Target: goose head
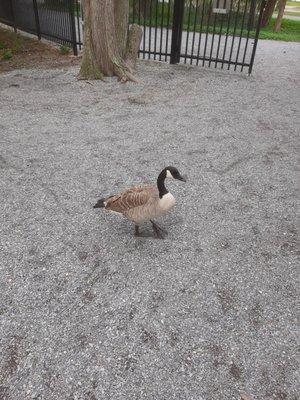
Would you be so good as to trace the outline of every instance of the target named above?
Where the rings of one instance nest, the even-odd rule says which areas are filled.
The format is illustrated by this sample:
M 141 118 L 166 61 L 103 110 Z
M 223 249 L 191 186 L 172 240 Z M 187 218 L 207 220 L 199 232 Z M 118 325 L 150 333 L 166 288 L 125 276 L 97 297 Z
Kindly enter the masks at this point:
M 186 177 L 180 174 L 177 168 L 172 166 L 169 166 L 165 168 L 165 178 L 170 179 L 174 179 L 179 180 L 185 182 L 187 181 Z
M 159 197 L 161 198 L 165 195 L 169 193 L 165 186 L 165 179 L 174 179 L 186 182 L 186 178 L 180 174 L 177 168 L 171 166 L 167 166 L 169 167 L 164 168 L 159 175 L 157 181 L 157 185 L 159 192 Z

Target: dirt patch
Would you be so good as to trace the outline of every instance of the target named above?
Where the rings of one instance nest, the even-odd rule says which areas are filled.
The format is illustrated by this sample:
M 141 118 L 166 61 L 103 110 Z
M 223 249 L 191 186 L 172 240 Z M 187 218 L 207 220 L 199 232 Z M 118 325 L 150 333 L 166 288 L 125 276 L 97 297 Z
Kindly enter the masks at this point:
M 0 73 L 7 72 L 15 69 L 30 68 L 34 65 L 35 68 L 56 68 L 67 67 L 72 65 L 76 65 L 80 63 L 80 57 L 72 56 L 72 50 L 65 46 L 59 47 L 46 43 L 42 42 L 37 39 L 28 37 L 15 33 L 10 30 L 0 27 Z M 61 54 L 67 52 L 69 54 Z
M 10 377 L 17 371 L 20 360 L 20 346 L 22 339 L 22 338 L 17 336 L 15 337 L 14 337 L 11 343 L 8 347 L 4 361 L 4 363 L 1 369 L 1 375 L 4 377 Z

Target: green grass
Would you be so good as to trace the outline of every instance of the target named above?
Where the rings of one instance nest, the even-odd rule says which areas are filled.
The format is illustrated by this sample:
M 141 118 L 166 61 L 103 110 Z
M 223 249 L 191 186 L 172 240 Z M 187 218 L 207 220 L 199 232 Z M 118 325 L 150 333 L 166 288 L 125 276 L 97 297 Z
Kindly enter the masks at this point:
M 61 45 L 59 49 L 60 49 L 60 53 L 63 55 L 69 54 L 70 52 L 70 47 L 69 47 L 65 45 Z
M 300 17 L 300 2 L 290 1 L 288 1 L 286 5 L 285 11 L 284 14 L 286 16 L 296 16 Z M 289 9 L 289 7 L 293 7 L 295 9 Z
M 282 24 L 281 31 L 277 33 L 274 30 L 275 18 L 272 19 L 267 27 L 261 28 L 259 37 L 260 39 L 271 40 L 287 41 L 296 42 L 300 42 L 300 20 L 295 20 L 283 19 Z M 218 36 L 219 33 L 224 34 L 223 35 L 227 33 L 227 24 L 223 23 L 222 31 L 220 32 L 220 26 L 218 21 L 215 27 L 215 32 Z M 208 29 L 204 22 L 202 26 L 202 32 L 213 33 L 213 24 L 209 25 Z M 239 16 L 238 19 L 237 27 L 235 34 L 236 36 L 240 36 L 241 30 L 240 26 L 242 21 L 242 16 Z M 145 21 L 145 25 L 155 27 L 155 19 Z M 247 28 L 245 24 L 243 31 L 242 36 L 246 37 L 248 33 Z M 233 26 L 230 26 L 228 32 L 229 36 L 234 34 L 234 30 Z M 249 38 L 255 38 L 255 29 L 249 32 Z M 188 26 L 187 21 L 183 20 L 183 30 L 186 30 Z M 195 32 L 200 32 L 201 26 L 197 24 L 195 27 Z M 161 24 L 161 20 L 159 17 L 158 21 L 160 22 L 158 25 L 160 28 Z M 164 20 L 163 27 L 168 27 Z M 232 16 L 232 21 L 234 21 L 236 17 Z M 141 20 L 141 25 L 143 25 L 143 20 Z M 192 25 L 192 30 L 194 28 Z M 131 20 L 132 22 L 132 15 Z
M 12 44 L 11 49 L 13 53 L 19 53 L 22 47 L 23 43 L 23 38 L 21 36 L 17 35 L 16 35 L 14 39 Z
M 300 42 L 300 21 L 289 20 L 285 19 L 282 20 L 282 26 L 280 32 L 274 32 L 274 27 L 276 19 L 272 18 L 269 25 L 267 27 L 261 28 L 259 38 L 266 40 L 276 40 L 283 41 Z M 255 37 L 255 32 L 253 29 L 249 34 L 250 39 Z M 235 29 L 229 28 L 229 35 L 233 35 Z M 239 36 L 241 31 L 237 28 L 235 35 Z M 247 36 L 247 30 L 244 30 L 242 35 L 243 37 Z M 210 33 L 213 31 L 213 27 L 210 26 L 208 30 Z M 222 29 L 222 33 L 226 35 L 226 29 Z M 219 29 L 217 26 L 216 30 L 219 34 Z
M 286 5 L 290 6 L 299 7 L 300 9 L 300 2 L 294 1 L 287 1 Z
M 0 42 L 0 60 L 9 60 L 14 56 L 12 55 L 17 54 L 21 51 L 23 43 L 23 39 L 20 35 L 12 34 L 13 38 L 11 42 L 8 46 L 7 42 L 5 45 L 5 40 Z
M 275 18 L 272 18 L 270 24 L 266 27 L 261 29 L 260 34 L 260 39 L 265 39 L 276 40 L 296 42 L 300 42 L 300 21 L 285 19 L 282 20 L 282 24 L 280 32 L 276 33 L 274 30 Z
M 296 16 L 300 17 L 300 11 L 285 11 L 284 14 L 284 16 Z

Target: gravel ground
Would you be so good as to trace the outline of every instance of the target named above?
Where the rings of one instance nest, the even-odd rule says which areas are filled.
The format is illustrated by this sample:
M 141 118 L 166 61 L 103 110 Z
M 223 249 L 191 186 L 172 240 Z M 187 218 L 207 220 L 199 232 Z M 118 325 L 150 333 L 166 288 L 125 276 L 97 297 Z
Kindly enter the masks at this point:
M 296 166 L 299 119 L 297 113 L 300 46 L 292 43 L 260 42 L 253 77 L 223 71 L 140 61 L 137 69 L 142 83 L 122 85 L 111 79 L 107 83 L 75 81 L 76 69 L 54 70 L 19 70 L 0 76 L 1 204 L 0 216 L 1 244 L 1 319 L 0 398 L 8 400 L 42 399 L 119 400 L 136 399 L 159 400 L 233 400 L 298 400 L 296 352 L 296 268 L 299 251 L 296 221 Z M 135 183 L 155 181 L 159 170 L 172 163 L 189 176 L 188 184 L 170 182 L 169 187 L 177 199 L 177 208 L 159 222 L 170 231 L 165 241 L 152 238 L 151 227 L 144 226 L 145 237 L 135 239 L 131 222 L 92 208 L 98 196 L 112 194 Z

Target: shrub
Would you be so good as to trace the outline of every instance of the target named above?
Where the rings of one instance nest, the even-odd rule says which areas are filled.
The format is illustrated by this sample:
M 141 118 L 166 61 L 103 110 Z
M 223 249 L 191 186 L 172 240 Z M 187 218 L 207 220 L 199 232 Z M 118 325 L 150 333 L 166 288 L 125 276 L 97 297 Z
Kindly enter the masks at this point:
M 12 52 L 11 51 L 7 51 L 3 54 L 2 59 L 4 60 L 8 60 L 12 58 L 13 56 Z
M 61 45 L 60 48 L 60 53 L 63 55 L 69 54 L 70 53 L 70 49 L 69 47 L 65 45 Z

